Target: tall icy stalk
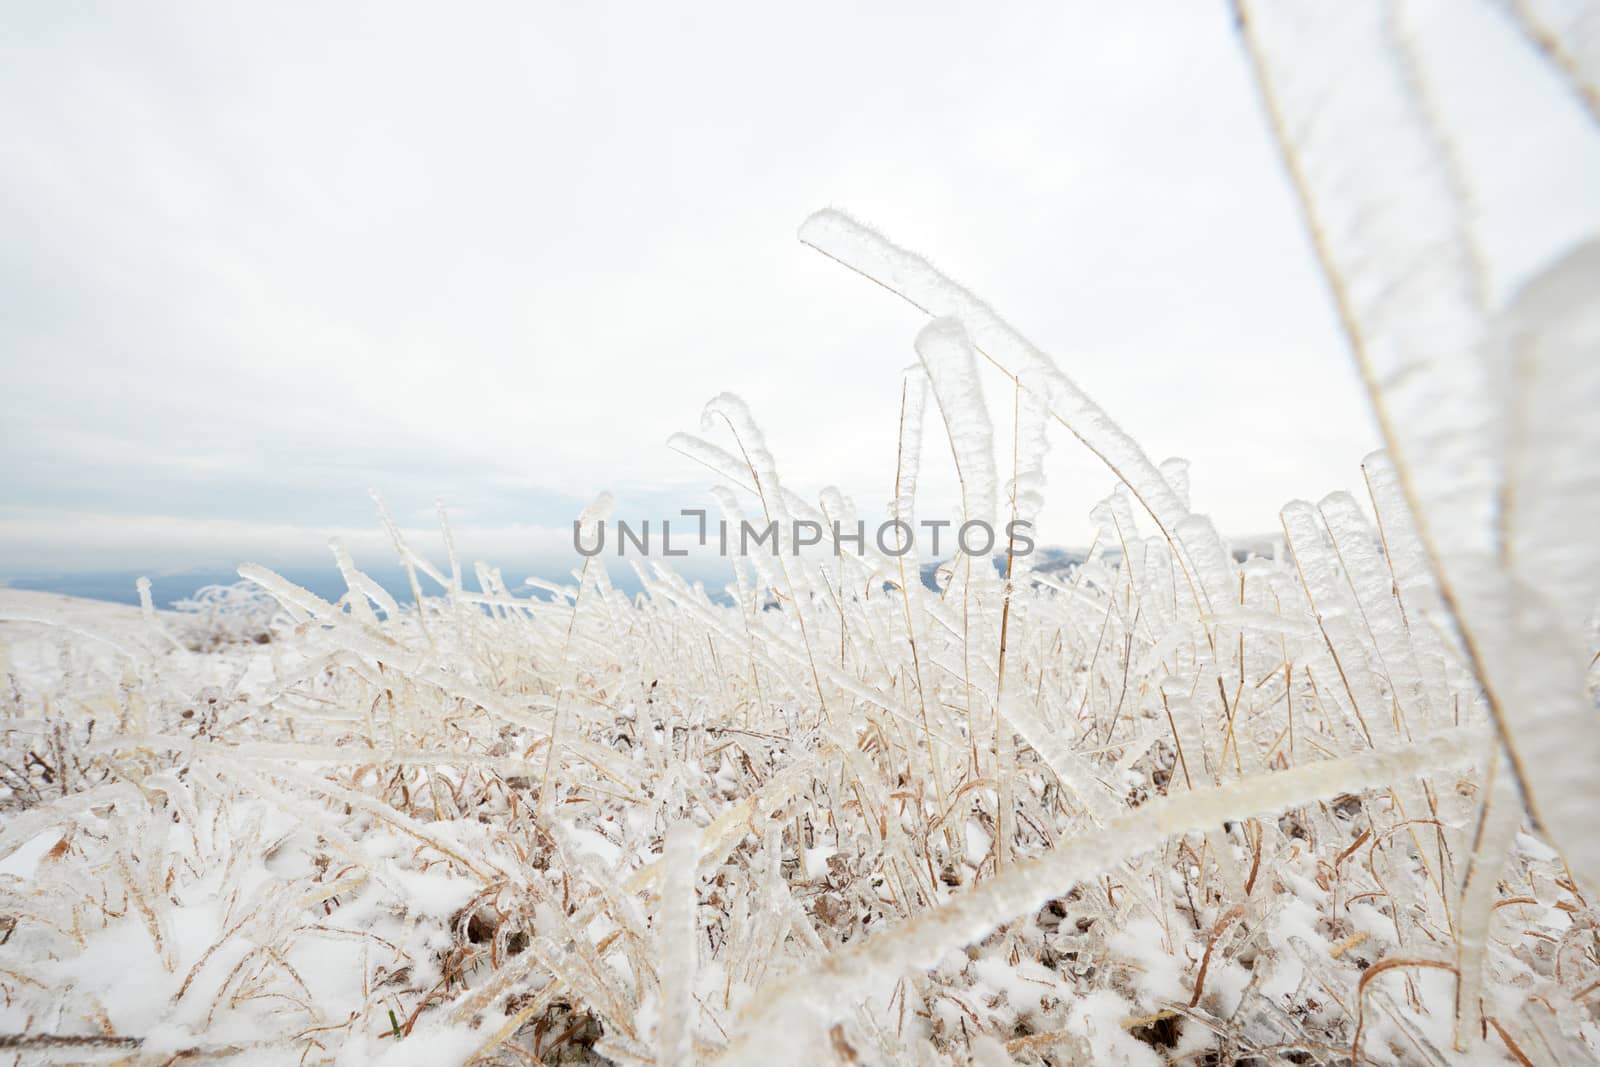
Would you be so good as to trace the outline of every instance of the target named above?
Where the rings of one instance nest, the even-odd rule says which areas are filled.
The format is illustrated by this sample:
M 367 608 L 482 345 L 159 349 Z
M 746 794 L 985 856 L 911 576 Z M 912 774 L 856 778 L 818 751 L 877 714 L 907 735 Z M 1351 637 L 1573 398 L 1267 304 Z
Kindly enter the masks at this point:
M 1584 690 L 1581 627 L 1594 604 L 1600 549 L 1593 533 L 1600 493 L 1593 405 L 1600 392 L 1600 315 L 1592 296 L 1600 280 L 1600 253 L 1585 245 L 1546 269 L 1501 310 L 1482 307 L 1473 275 L 1479 257 L 1444 136 L 1418 95 L 1410 48 L 1388 5 L 1360 3 L 1319 11 L 1242 3 L 1246 40 L 1279 142 L 1428 557 L 1489 701 L 1520 796 L 1536 826 L 1550 833 L 1588 886 L 1600 889 L 1600 841 L 1588 826 L 1600 797 L 1600 723 Z M 1377 135 L 1382 145 L 1353 154 L 1347 146 Z M 1346 76 L 1355 58 L 1371 76 Z

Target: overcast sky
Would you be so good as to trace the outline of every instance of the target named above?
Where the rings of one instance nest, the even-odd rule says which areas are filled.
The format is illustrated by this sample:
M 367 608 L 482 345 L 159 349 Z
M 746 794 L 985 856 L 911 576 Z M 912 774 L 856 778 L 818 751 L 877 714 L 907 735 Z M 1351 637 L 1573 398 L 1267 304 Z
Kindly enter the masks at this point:
M 382 488 L 403 525 L 430 525 L 436 496 L 447 500 L 467 554 L 535 567 L 559 557 L 572 516 L 600 489 L 615 491 L 621 515 L 652 518 L 700 501 L 706 474 L 663 444 L 724 389 L 743 395 L 761 421 L 788 484 L 808 496 L 837 483 L 870 515 L 891 495 L 899 383 L 920 318 L 906 305 L 795 241 L 800 220 L 824 205 L 850 210 L 959 277 L 1047 351 L 1153 455 L 1190 458 L 1196 507 L 1237 535 L 1272 530 L 1284 500 L 1359 485 L 1359 461 L 1377 436 L 1312 260 L 1223 3 L 1148 4 L 803 5 L 473 5 L 452 10 L 379 4 L 14 4 L 0 46 L 0 578 L 49 571 L 226 566 L 246 558 L 284 565 L 324 558 L 330 532 L 375 551 L 369 485 Z M 1485 165 L 1484 240 L 1503 252 L 1500 287 L 1600 219 L 1600 155 L 1573 153 L 1569 114 L 1517 42 L 1477 5 L 1417 4 L 1411 14 L 1438 82 L 1464 116 L 1461 152 Z M 1109 478 L 1062 435 L 1052 451 L 1042 541 L 1080 544 Z

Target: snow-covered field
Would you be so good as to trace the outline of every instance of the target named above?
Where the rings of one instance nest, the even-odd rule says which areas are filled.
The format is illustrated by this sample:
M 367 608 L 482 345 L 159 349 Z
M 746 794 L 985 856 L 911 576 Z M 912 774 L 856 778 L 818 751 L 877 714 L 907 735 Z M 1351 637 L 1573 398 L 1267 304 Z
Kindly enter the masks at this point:
M 1129 541 L 1129 564 L 1006 584 L 986 568 L 957 569 L 942 594 L 791 565 L 759 586 L 793 593 L 807 609 L 759 610 L 755 583 L 732 609 L 663 576 L 633 605 L 595 578 L 548 605 L 447 587 L 419 611 L 376 597 L 332 606 L 281 588 L 286 608 L 238 593 L 216 613 L 153 613 L 36 593 L 0 592 L 1 629 L 12 687 L 4 727 L 4 1030 L 60 1036 L 23 1056 L 71 1062 L 223 1055 L 251 1062 L 528 1062 L 680 1062 L 730 1051 L 798 1062 L 914 1060 L 1154 1063 L 1192 1053 L 1266 1062 L 1337 1062 L 1357 1037 L 1374 1062 L 1453 1062 L 1454 974 L 1473 906 L 1461 896 L 1484 786 L 1470 768 L 1490 744 L 1470 678 L 1437 631 L 1402 621 L 1438 610 L 1422 589 L 1400 597 L 1365 528 L 1330 532 L 1303 506 L 1289 524 L 1299 565 L 1213 556 L 1188 584 L 1164 540 Z M 1575 995 L 1597 979 L 1589 906 L 1549 846 L 1518 830 L 1515 818 L 1488 821 L 1479 854 L 1497 866 L 1484 1009 L 1495 1025 L 1572 1063 L 1594 1033 Z M 1000 616 L 1007 616 L 1006 693 L 996 698 Z M 1108 536 L 1129 529 L 1126 498 L 1105 509 Z M 1348 502 L 1333 499 L 1320 514 L 1349 518 Z
M 808 219 L 800 238 L 927 312 L 897 408 L 902 457 L 887 517 L 914 520 L 919 471 L 954 457 L 965 516 L 1003 522 L 1037 513 L 1049 429 L 1062 427 L 1106 462 L 1114 487 L 1093 512 L 1099 538 L 1080 567 L 1049 571 L 957 557 L 926 587 L 918 554 L 782 552 L 739 559 L 731 604 L 654 567 L 631 599 L 591 565 L 537 601 L 511 594 L 498 572 L 391 533 L 416 595 L 399 603 L 336 550 L 350 593 L 330 604 L 257 566 L 173 612 L 0 589 L 0 1046 L 17 1063 L 969 1064 L 1574 1064 L 1600 1061 L 1600 784 L 1593 610 L 1600 599 L 1600 301 L 1600 242 L 1566 252 L 1500 307 L 1483 301 L 1458 176 L 1383 19 L 1344 19 L 1342 46 L 1389 57 L 1358 90 L 1328 94 L 1344 54 L 1282 7 L 1249 20 L 1249 54 L 1390 447 L 1364 461 L 1362 490 L 1284 506 L 1282 552 L 1240 553 L 1191 507 L 1186 465 L 1153 461 L 1041 351 L 927 262 L 834 211 Z M 716 473 L 727 517 L 844 525 L 885 516 L 826 489 L 813 501 L 789 490 L 745 405 L 723 394 L 674 446 Z M 997 441 L 979 371 L 1002 374 L 1015 437 Z M 1550 63 L 1593 92 L 1592 53 L 1551 50 Z M 1383 152 L 1328 152 L 1382 130 Z

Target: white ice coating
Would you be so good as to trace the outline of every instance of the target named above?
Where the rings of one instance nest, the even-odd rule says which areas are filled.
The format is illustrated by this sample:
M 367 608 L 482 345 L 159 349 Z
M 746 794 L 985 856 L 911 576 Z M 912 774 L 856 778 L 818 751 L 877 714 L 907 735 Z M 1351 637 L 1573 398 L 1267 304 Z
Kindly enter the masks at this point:
M 1357 628 L 1358 635 L 1380 671 L 1394 687 L 1403 717 L 1415 728 L 1425 728 L 1432 724 L 1435 714 L 1427 687 L 1423 684 L 1410 629 L 1393 594 L 1393 579 L 1385 565 L 1377 535 L 1349 492 L 1336 492 L 1319 501 L 1318 510 L 1327 528 L 1361 623 Z
M 931 316 L 959 319 L 977 350 L 987 355 L 1034 396 L 1122 480 L 1169 535 L 1189 511 L 1142 449 L 1041 350 L 1034 346 L 982 301 L 937 270 L 923 258 L 896 245 L 840 211 L 829 209 L 812 214 L 800 227 L 800 240 L 895 292 Z M 1197 578 L 1205 587 L 1226 577 L 1204 573 Z
M 446 503 L 442 497 L 435 500 L 435 510 L 450 569 L 450 591 L 459 595 L 462 591 L 461 573 L 462 569 L 453 534 L 448 518 Z
M 331 539 L 330 544 L 339 570 L 351 593 L 350 606 L 356 617 L 363 622 L 375 622 L 375 618 L 368 604 L 369 599 L 390 617 L 397 617 L 399 612 L 398 604 L 380 585 L 358 569 L 348 551 L 339 539 Z
M 1488 943 L 1500 875 L 1505 866 L 1521 822 L 1521 811 L 1516 793 L 1508 786 L 1508 769 L 1501 765 L 1495 775 L 1481 829 L 1472 854 L 1460 905 L 1457 964 L 1459 985 L 1456 1049 L 1462 1052 L 1480 1026 L 1480 1000 L 1486 985 L 1488 961 Z
M 1496 0 L 1496 5 L 1521 28 L 1530 43 L 1548 56 L 1554 67 L 1564 75 L 1573 94 L 1596 124 L 1600 124 L 1600 9 L 1584 0 Z
M 995 523 L 996 477 L 993 429 L 977 370 L 975 351 L 960 321 L 943 317 L 928 324 L 917 334 L 916 349 L 941 413 L 960 480 L 963 499 L 964 520 Z
M 1421 101 L 1383 4 L 1360 3 L 1328 8 L 1247 4 L 1247 41 L 1272 118 L 1380 420 L 1404 496 L 1480 679 L 1489 692 L 1517 784 L 1537 824 L 1554 838 L 1586 885 L 1600 887 L 1600 841 L 1590 824 L 1600 792 L 1591 769 L 1600 765 L 1600 724 L 1583 686 L 1584 669 L 1571 617 L 1592 607 L 1595 588 L 1596 432 L 1591 406 L 1600 390 L 1600 340 L 1593 297 L 1599 259 L 1593 242 L 1569 253 L 1527 285 L 1491 324 L 1479 301 L 1468 212 L 1440 132 Z M 1349 63 L 1362 61 L 1364 77 L 1348 78 Z
M 1094 825 L 1103 826 L 1122 806 L 1095 774 L 1091 765 L 1072 748 L 1069 730 L 1049 726 L 1024 696 L 1019 696 L 1014 688 L 1005 694 L 1000 713 L 1035 751 L 1062 783 L 1084 807 Z
M 1361 641 L 1358 619 L 1352 616 L 1358 609 L 1348 588 L 1339 577 L 1338 558 L 1324 538 L 1324 531 L 1315 507 L 1304 501 L 1292 501 L 1282 509 L 1281 516 L 1288 541 L 1314 607 L 1327 649 L 1336 662 L 1330 677 L 1340 679 L 1366 745 L 1395 738 L 1395 726 L 1376 687 L 1366 645 Z
M 697 890 L 697 864 L 700 848 L 700 833 L 692 823 L 682 819 L 669 825 L 664 842 L 660 904 L 656 920 L 657 955 L 661 993 L 657 1037 L 660 1063 L 692 1065 L 696 1060 L 694 1049 L 694 985 L 698 968 L 698 950 L 696 932 Z
M 1037 373 L 1022 371 L 1018 376 L 1016 404 L 1017 412 L 1016 468 L 1012 489 L 1017 517 L 1030 521 L 1034 520 L 1043 504 L 1045 481 L 1045 462 L 1050 446 L 1047 429 L 1049 417 L 1048 398 L 1050 394 L 1047 383 L 1036 383 Z
M 614 509 L 615 503 L 613 494 L 608 491 L 603 491 L 596 496 L 593 501 L 583 509 L 577 521 L 586 537 L 593 530 L 594 526 L 608 517 Z
M 1225 822 L 1278 811 L 1340 793 L 1357 791 L 1429 771 L 1441 771 L 1473 760 L 1483 742 L 1481 735 L 1464 730 L 1447 732 L 1394 750 L 1372 751 L 1215 787 L 1161 797 L 1114 819 L 1102 830 L 1060 843 L 1048 855 L 1021 861 L 987 882 L 860 944 L 835 951 L 807 970 L 767 983 L 743 1010 L 735 1039 L 715 1062 L 765 1067 L 812 1062 L 826 1029 L 863 997 L 880 990 L 907 970 L 931 968 L 947 953 L 980 939 L 997 926 L 1068 891 L 1075 884 L 1160 845 L 1172 835 L 1205 830 Z M 796 1039 L 778 1046 L 760 1040 L 760 1034 L 791 1033 Z
M 916 490 L 920 473 L 924 431 L 924 421 L 929 389 L 928 374 L 919 364 L 905 372 L 902 387 L 903 403 L 898 438 L 897 494 L 889 504 L 888 517 L 911 525 L 914 532 L 916 524 Z M 919 557 L 914 536 L 906 560 L 913 565 Z
M 1494 492 L 1498 472 L 1484 441 L 1494 422 L 1495 401 L 1476 349 L 1483 321 L 1473 297 L 1472 256 L 1464 210 L 1429 122 L 1413 93 L 1409 73 L 1395 55 L 1385 5 L 1363 2 L 1330 8 L 1247 3 L 1247 25 L 1264 86 L 1298 167 L 1320 246 L 1339 282 L 1342 304 L 1361 340 L 1357 354 L 1373 394 L 1391 451 L 1409 479 L 1409 493 L 1425 504 L 1422 526 L 1429 540 L 1450 534 L 1457 550 L 1481 559 L 1492 554 Z M 1439 382 L 1450 381 L 1452 404 L 1438 404 Z M 1361 64 L 1363 78 L 1348 77 L 1353 63 Z M 1345 150 L 1352 143 L 1366 146 L 1360 153 Z
M 1600 587 L 1600 462 L 1600 426 L 1593 407 L 1600 385 L 1600 242 L 1591 242 L 1571 252 L 1524 287 L 1491 330 L 1488 352 L 1498 378 L 1513 393 L 1505 439 L 1508 451 L 1504 527 L 1509 594 L 1493 603 L 1511 602 L 1509 614 L 1490 614 L 1490 605 L 1470 605 L 1489 681 L 1503 704 L 1504 717 L 1533 788 L 1538 813 L 1579 874 L 1600 886 L 1600 838 L 1593 833 L 1592 816 L 1600 802 L 1600 720 L 1585 689 L 1584 624 Z
M 444 588 L 448 588 L 449 581 L 427 558 L 413 549 L 392 516 L 382 495 L 376 488 L 371 488 L 368 493 L 378 510 L 379 516 L 406 571 L 414 600 L 419 602 L 423 591 L 415 575 L 419 570 Z
M 1519 580 L 1528 590 L 1547 599 L 1564 626 L 1576 633 L 1600 597 L 1600 430 L 1594 399 L 1600 395 L 1600 242 L 1598 238 L 1574 249 L 1527 284 L 1493 326 L 1486 349 L 1496 382 L 1508 397 L 1504 549 Z

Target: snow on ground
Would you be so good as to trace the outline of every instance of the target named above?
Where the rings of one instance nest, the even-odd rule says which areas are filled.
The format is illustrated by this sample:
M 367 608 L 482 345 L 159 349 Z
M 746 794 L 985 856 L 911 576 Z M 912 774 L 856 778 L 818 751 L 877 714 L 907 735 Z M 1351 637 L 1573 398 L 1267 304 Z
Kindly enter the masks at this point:
M 26 1062 L 203 1057 L 250 1063 L 678 1062 L 688 1058 L 801 1062 L 992 1062 L 996 1054 L 1034 1063 L 1341 1062 L 1359 1042 L 1366 1063 L 1502 1061 L 1534 1041 L 1565 1063 L 1591 1058 L 1597 1033 L 1579 994 L 1600 978 L 1590 904 L 1546 843 L 1522 833 L 1500 854 L 1480 1022 L 1456 1029 L 1463 880 L 1476 836 L 1484 712 L 1466 677 L 1448 695 L 1396 687 L 1362 631 L 1320 630 L 1292 564 L 1215 553 L 1214 589 L 1242 589 L 1247 608 L 1232 622 L 1184 606 L 1159 537 L 1132 554 L 1010 585 L 990 567 L 955 568 L 940 591 L 868 580 L 829 586 L 839 561 L 783 556 L 746 565 L 746 590 L 732 607 L 661 574 L 632 602 L 592 570 L 554 602 L 514 601 L 487 571 L 484 592 L 470 592 L 437 568 L 422 608 L 350 597 L 329 605 L 262 571 L 248 584 L 167 613 L 0 590 L 0 644 L 7 675 L 0 837 L 0 1032 L 22 1036 Z M 1008 616 L 1007 684 L 1028 701 L 1015 715 L 1038 750 L 992 711 L 1000 616 Z M 1387 653 L 1452 663 L 1459 654 L 1432 624 Z M 770 606 L 787 559 L 788 583 L 812 582 L 805 610 Z M 1359 740 L 1361 719 L 1391 723 L 1384 764 Z M 1362 530 L 1329 530 L 1330 546 L 1297 545 L 1301 568 Z M 1386 582 L 1352 588 L 1350 605 L 1396 595 Z M 1420 737 L 1454 735 L 1467 747 L 1417 748 Z M 1235 803 L 1252 780 L 1286 784 Z M 910 610 L 917 642 L 894 636 Z

